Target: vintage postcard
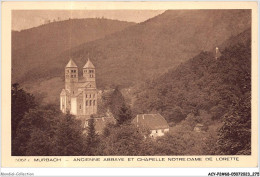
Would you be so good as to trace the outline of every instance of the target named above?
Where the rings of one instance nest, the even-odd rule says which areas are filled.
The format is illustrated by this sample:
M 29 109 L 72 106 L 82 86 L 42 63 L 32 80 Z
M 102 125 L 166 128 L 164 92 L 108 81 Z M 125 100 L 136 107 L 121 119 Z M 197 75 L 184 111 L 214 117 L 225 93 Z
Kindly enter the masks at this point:
M 258 70 L 258 45 L 257 2 L 3 2 L 2 7 L 2 167 L 9 167 L 258 167 L 258 116 L 257 112 Z

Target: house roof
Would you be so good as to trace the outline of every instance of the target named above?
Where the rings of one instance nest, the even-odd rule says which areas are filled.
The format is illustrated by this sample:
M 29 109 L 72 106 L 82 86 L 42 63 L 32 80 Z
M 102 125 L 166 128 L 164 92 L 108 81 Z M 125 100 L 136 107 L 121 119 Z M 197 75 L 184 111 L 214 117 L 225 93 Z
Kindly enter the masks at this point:
M 139 127 L 149 128 L 150 130 L 163 129 L 169 128 L 169 126 L 167 122 L 164 117 L 163 117 L 159 114 L 139 114 L 133 119 L 132 123 Z
M 90 60 L 89 58 L 83 68 L 95 68 L 95 67 L 91 61 Z
M 73 60 L 71 58 L 66 66 L 66 68 L 70 68 L 73 67 L 73 68 L 77 67 L 77 66 Z

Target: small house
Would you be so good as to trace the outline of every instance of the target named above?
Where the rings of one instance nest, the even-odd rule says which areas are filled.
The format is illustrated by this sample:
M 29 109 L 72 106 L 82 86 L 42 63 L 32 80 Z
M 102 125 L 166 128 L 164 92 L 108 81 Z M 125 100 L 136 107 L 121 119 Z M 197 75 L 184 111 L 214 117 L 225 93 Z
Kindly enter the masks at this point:
M 139 114 L 134 118 L 132 122 L 136 127 L 141 128 L 148 129 L 150 132 L 150 136 L 156 138 L 154 137 L 162 136 L 167 132 L 169 132 L 169 126 L 167 122 L 164 117 L 163 117 L 159 114 Z

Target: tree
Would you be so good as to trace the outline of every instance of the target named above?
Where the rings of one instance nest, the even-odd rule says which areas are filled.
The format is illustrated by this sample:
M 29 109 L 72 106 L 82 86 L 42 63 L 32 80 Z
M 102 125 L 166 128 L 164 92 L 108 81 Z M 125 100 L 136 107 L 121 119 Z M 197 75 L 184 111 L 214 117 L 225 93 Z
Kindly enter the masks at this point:
M 88 126 L 86 139 L 86 143 L 85 147 L 86 149 L 84 151 L 85 155 L 92 156 L 92 155 L 96 155 L 97 153 L 97 149 L 99 142 L 98 136 L 95 131 L 95 124 L 94 119 L 91 115 L 91 117 L 88 121 Z
M 30 135 L 30 138 L 27 144 L 26 152 L 26 156 L 48 156 L 52 155 L 52 149 L 54 148 L 53 145 L 53 141 L 52 137 L 50 137 L 48 133 L 43 130 L 41 130 L 37 128 L 36 128 L 34 129 L 33 129 Z
M 166 106 L 166 109 L 164 111 L 164 115 L 162 116 L 168 117 L 167 121 L 170 122 L 178 123 L 183 120 L 185 119 L 185 115 L 183 114 L 182 109 L 178 106 L 174 106 L 176 107 L 171 107 L 167 108 Z
M 131 119 L 132 119 L 132 115 L 131 110 L 128 106 L 127 107 L 125 103 L 124 103 L 119 110 L 117 117 L 116 115 L 117 124 L 120 125 L 124 124 L 125 123 L 130 123 Z
M 55 148 L 53 149 L 53 153 L 54 155 L 63 156 L 73 156 L 82 155 L 83 153 L 83 137 L 82 133 L 81 122 L 80 121 L 75 119 L 75 117 L 67 113 L 64 117 L 60 117 L 62 118 L 58 124 L 54 142 L 55 142 Z
M 17 129 L 17 135 L 12 146 L 16 149 L 15 154 L 20 156 L 25 155 L 52 155 L 52 146 L 56 132 L 57 126 L 60 120 L 61 112 L 56 110 L 54 106 L 48 105 L 49 106 L 39 107 L 32 109 L 24 115 L 24 118 L 20 122 Z M 48 147 L 47 149 L 44 147 Z
M 182 138 L 174 136 L 170 134 L 166 134 L 166 135 L 162 137 L 158 137 L 156 140 L 156 143 L 154 143 L 154 155 L 184 155 L 184 153 L 186 149 L 186 145 Z
M 121 126 L 117 126 L 109 127 L 109 136 L 103 138 L 103 148 L 104 155 L 132 156 L 137 155 L 142 155 L 143 149 L 146 146 L 143 146 L 144 140 L 144 136 L 138 132 L 138 128 L 137 130 L 133 125 L 125 125 L 125 124 Z
M 35 101 L 34 96 L 26 92 L 21 88 L 20 87 L 18 83 L 16 83 L 12 85 L 11 94 L 11 129 L 12 149 L 12 155 L 16 155 L 19 154 L 16 144 L 15 139 L 17 136 L 17 129 L 19 124 L 23 118 L 25 114 L 29 112 L 30 109 L 34 109 L 37 105 Z
M 224 123 L 220 130 L 219 131 L 217 145 L 219 153 L 219 154 L 232 155 L 239 155 L 237 154 L 250 155 L 251 153 L 251 97 L 249 92 L 245 97 L 238 102 L 225 117 L 224 119 Z
M 118 87 L 117 86 L 110 96 L 108 103 L 108 106 L 111 112 L 114 116 L 117 119 L 119 112 L 119 111 L 123 104 L 125 104 L 125 100 L 123 96 Z

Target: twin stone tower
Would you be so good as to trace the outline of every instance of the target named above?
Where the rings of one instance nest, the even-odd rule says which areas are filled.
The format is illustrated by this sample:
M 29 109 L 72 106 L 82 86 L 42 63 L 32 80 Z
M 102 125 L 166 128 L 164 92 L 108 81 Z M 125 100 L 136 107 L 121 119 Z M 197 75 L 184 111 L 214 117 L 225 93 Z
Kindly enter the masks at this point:
M 65 89 L 62 89 L 60 96 L 60 109 L 63 113 L 67 113 L 68 112 L 71 114 L 78 116 L 89 116 L 97 113 L 97 94 L 95 74 L 95 67 L 89 59 L 88 60 L 83 68 L 83 77 L 79 77 L 78 72 L 78 68 L 74 61 L 71 58 L 65 68 Z

